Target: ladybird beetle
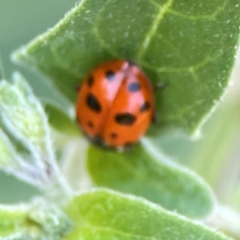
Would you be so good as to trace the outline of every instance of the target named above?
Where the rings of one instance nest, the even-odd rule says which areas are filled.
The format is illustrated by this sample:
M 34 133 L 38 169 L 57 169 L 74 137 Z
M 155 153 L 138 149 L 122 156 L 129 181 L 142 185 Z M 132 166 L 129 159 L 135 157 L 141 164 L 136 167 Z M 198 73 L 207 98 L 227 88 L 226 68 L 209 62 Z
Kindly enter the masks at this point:
M 83 81 L 78 91 L 76 110 L 77 120 L 83 131 L 87 136 L 93 142 L 103 147 L 107 147 L 117 149 L 123 149 L 137 142 L 142 137 L 153 120 L 155 115 L 154 97 L 152 85 L 141 69 L 135 64 L 131 62 L 122 60 L 114 60 L 103 63 L 95 68 Z

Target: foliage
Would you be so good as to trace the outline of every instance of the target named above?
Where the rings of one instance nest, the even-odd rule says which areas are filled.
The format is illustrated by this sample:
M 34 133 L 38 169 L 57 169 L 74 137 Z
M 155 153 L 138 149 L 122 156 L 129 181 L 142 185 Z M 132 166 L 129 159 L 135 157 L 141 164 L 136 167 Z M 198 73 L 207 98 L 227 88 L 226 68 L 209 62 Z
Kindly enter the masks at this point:
M 136 1 L 122 0 L 82 0 L 54 27 L 14 53 L 12 57 L 16 61 L 39 70 L 55 85 L 68 100 L 66 105 L 59 103 L 53 98 L 43 106 L 21 74 L 14 74 L 12 82 L 5 80 L 0 81 L 0 168 L 41 190 L 44 196 L 24 205 L 0 206 L 0 239 L 85 239 L 171 239 L 206 239 L 226 240 L 231 238 L 202 225 L 204 219 L 220 215 L 221 221 L 218 226 L 224 225 L 224 217 L 228 220 L 230 215 L 221 216 L 220 207 L 213 193 L 204 181 L 189 169 L 176 164 L 155 147 L 161 145 L 158 140 L 162 133 L 168 133 L 180 130 L 188 134 L 196 133 L 203 122 L 210 114 L 227 88 L 237 48 L 240 28 L 240 0 L 187 1 L 161 0 Z M 81 137 L 74 121 L 71 107 L 76 97 L 76 87 L 84 76 L 98 63 L 115 58 L 129 59 L 135 62 L 146 72 L 154 87 L 160 82 L 165 84 L 165 90 L 155 92 L 156 111 L 160 119 L 156 125 L 151 127 L 149 134 L 129 152 L 111 152 L 89 145 L 75 147 L 76 139 Z M 226 232 L 240 239 L 238 218 L 231 218 Z M 94 190 L 86 184 L 87 192 L 79 193 L 82 189 L 75 189 L 69 184 L 74 181 L 85 181 L 98 188 Z M 64 176 L 64 170 L 68 164 L 79 173 L 84 171 L 83 176 Z M 204 149 L 202 155 L 193 157 L 193 161 L 204 156 Z M 196 223 L 193 218 L 198 218 L 202 223 Z M 58 164 L 57 160 L 63 161 L 62 165 Z M 51 131 L 49 124 L 56 130 Z M 53 86 L 53 95 L 57 92 Z

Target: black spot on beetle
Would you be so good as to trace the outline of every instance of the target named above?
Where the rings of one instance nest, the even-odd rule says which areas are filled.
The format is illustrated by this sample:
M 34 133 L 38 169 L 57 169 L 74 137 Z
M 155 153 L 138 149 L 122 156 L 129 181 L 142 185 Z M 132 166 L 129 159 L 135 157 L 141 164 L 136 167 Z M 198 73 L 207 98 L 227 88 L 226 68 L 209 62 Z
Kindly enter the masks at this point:
M 119 113 L 121 114 L 117 114 L 115 117 L 115 120 L 118 124 L 123 125 L 129 126 L 133 124 L 134 124 L 134 123 L 136 120 L 136 116 L 132 115 L 134 114 L 126 113 Z
M 137 82 L 131 82 L 128 86 L 128 91 L 131 92 L 136 92 L 140 90 L 141 88 L 140 84 Z
M 102 109 L 101 105 L 97 98 L 92 94 L 90 94 L 92 93 L 88 94 L 86 99 L 86 103 L 89 107 L 89 108 L 95 112 L 100 113 Z
M 144 112 L 149 110 L 151 106 L 149 102 L 144 102 L 144 104 L 140 107 L 140 111 L 143 112 Z
M 90 128 L 94 128 L 94 125 L 92 121 L 88 121 L 87 124 Z
M 118 136 L 118 134 L 113 132 L 113 133 L 110 134 L 111 138 L 116 139 Z
M 94 78 L 95 77 L 91 76 L 87 79 L 87 84 L 90 88 L 94 83 Z
M 114 72 L 109 70 L 109 71 L 106 72 L 106 77 L 108 81 L 112 81 L 115 80 L 115 76 L 116 76 Z

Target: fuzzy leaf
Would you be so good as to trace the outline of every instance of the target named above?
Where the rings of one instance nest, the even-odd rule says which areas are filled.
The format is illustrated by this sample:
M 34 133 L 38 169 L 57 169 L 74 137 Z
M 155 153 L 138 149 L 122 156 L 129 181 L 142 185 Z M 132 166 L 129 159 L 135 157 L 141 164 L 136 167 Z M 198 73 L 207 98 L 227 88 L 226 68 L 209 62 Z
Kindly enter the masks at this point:
M 68 212 L 70 217 L 73 221 L 75 227 L 70 235 L 65 239 L 70 240 L 82 239 L 80 240 L 110 240 L 114 239 L 125 240 L 177 240 L 207 240 L 211 239 L 218 240 L 230 240 L 230 238 L 212 231 L 200 225 L 194 224 L 188 220 L 175 214 L 169 212 L 156 205 L 137 197 L 125 195 L 105 190 L 97 190 L 92 192 L 84 194 L 78 197 L 73 198 L 68 207 Z
M 30 148 L 35 148 L 36 151 L 46 154 L 47 150 L 46 141 L 46 136 L 48 136 L 48 130 L 46 126 L 46 118 L 43 111 L 42 107 L 38 101 L 34 96 L 29 85 L 25 81 L 22 76 L 16 73 L 13 85 L 3 79 L 0 83 L 0 107 L 2 119 L 4 124 L 9 131 L 21 141 Z
M 214 200 L 211 192 L 207 186 L 195 175 L 191 171 L 178 166 L 172 162 L 153 148 L 149 142 L 145 140 L 145 144 L 136 146 L 131 151 L 120 153 L 107 151 L 91 146 L 88 152 L 88 169 L 94 183 L 98 186 L 106 187 L 126 193 L 131 193 L 135 195 L 144 197 L 170 210 L 176 211 L 182 214 L 194 217 L 200 217 L 209 213 L 213 209 Z
M 39 170 L 37 170 L 28 165 L 17 152 L 13 145 L 8 137 L 5 132 L 0 129 L 0 169 L 8 173 L 10 173 L 19 178 L 23 180 L 32 184 L 39 185 L 39 180 L 37 177 L 39 174 Z
M 72 227 L 72 223 L 71 222 L 65 213 L 54 204 L 52 204 L 48 201 L 43 201 L 40 199 L 35 199 L 34 203 L 32 204 L 31 211 L 29 215 L 29 219 L 38 227 L 39 232 L 38 232 L 40 237 L 41 236 L 42 237 L 37 239 L 58 240 L 65 240 L 64 236 L 69 232 Z
M 36 239 L 32 237 L 31 236 L 30 232 L 34 229 L 30 229 L 33 227 L 30 221 L 28 223 L 28 211 L 29 210 L 24 207 L 8 207 L 0 206 L 0 239 L 6 240 L 10 240 L 32 239 Z
M 17 162 L 17 154 L 14 149 L 6 134 L 0 129 L 0 168 L 8 167 L 10 166 L 14 168 L 19 166 Z
M 35 184 L 40 185 L 50 176 L 56 174 L 57 170 L 52 148 L 53 148 L 50 136 L 50 131 L 45 113 L 41 104 L 37 98 L 34 95 L 30 87 L 25 80 L 20 74 L 15 74 L 14 77 L 13 84 L 4 80 L 0 81 L 0 103 L 1 119 L 4 127 L 15 142 L 20 144 L 24 151 L 21 155 L 20 150 L 18 156 L 17 151 L 12 145 L 10 141 L 4 132 L 0 132 L 0 147 L 4 150 L 0 155 L 1 159 L 0 162 L 3 166 L 3 161 L 5 161 L 5 166 L 9 167 L 9 171 L 16 173 L 16 175 Z M 16 164 L 22 170 L 17 172 L 18 169 L 13 164 L 14 161 Z
M 110 59 L 122 58 L 134 61 L 144 69 L 154 85 L 161 82 L 166 84 L 165 90 L 156 92 L 157 113 L 162 120 L 158 123 L 167 126 L 172 126 L 183 129 L 191 134 L 199 125 L 221 97 L 228 83 L 228 79 L 232 68 L 239 36 L 240 16 L 240 0 L 186 1 L 162 0 L 135 1 L 123 0 L 119 1 L 111 0 L 84 0 L 76 7 L 55 27 L 15 53 L 14 59 L 19 62 L 23 62 L 39 69 L 51 78 L 51 79 L 68 98 L 75 100 L 76 96 L 75 87 L 86 74 L 97 64 Z
M 68 217 L 60 210 L 56 207 L 46 202 L 40 201 L 36 199 L 35 202 L 28 206 L 24 206 L 20 205 L 16 206 L 0 206 L 0 239 L 3 240 L 40 240 L 38 239 L 58 240 L 62 239 L 71 228 L 71 223 Z

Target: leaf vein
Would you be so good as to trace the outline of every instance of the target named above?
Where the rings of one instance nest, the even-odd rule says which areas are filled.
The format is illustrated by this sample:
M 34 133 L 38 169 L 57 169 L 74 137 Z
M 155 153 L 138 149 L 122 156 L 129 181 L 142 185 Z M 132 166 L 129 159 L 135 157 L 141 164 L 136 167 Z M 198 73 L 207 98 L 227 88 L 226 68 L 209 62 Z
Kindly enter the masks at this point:
M 91 223 L 89 223 L 85 218 L 86 223 L 87 223 L 84 228 L 86 229 L 89 228 L 91 232 L 92 231 L 94 231 L 91 229 L 94 229 L 99 232 L 105 232 L 116 233 L 114 234 L 127 237 L 131 237 L 132 240 L 133 236 L 135 239 L 140 239 L 145 240 L 143 239 L 150 240 L 155 240 L 160 239 L 155 237 L 150 236 L 146 236 L 138 235 L 133 233 L 125 232 L 112 228 L 108 227 L 105 227 L 94 225 Z
M 226 6 L 229 1 L 228 0 L 224 2 L 222 6 L 219 6 L 216 10 L 216 11 L 209 15 L 203 15 L 199 16 L 189 15 L 176 11 L 170 8 L 167 11 L 168 13 L 173 14 L 180 17 L 185 18 L 192 20 L 202 20 L 204 19 L 214 21 L 212 20 L 216 20 L 217 15 L 222 11 L 225 10 Z
M 183 72 L 187 72 L 192 73 L 190 72 L 195 71 L 203 67 L 210 62 L 216 61 L 217 58 L 219 58 L 220 54 L 217 55 L 212 57 L 207 57 L 200 62 L 196 64 L 191 66 L 181 67 L 163 67 L 165 66 L 160 67 L 152 66 L 152 65 L 145 62 L 140 62 L 143 67 L 144 65 L 144 67 L 152 70 L 159 73 L 166 72 L 176 72 L 174 73 Z
M 137 54 L 136 58 L 139 62 L 141 60 L 145 52 L 148 48 L 151 40 L 154 36 L 156 34 L 157 30 L 161 23 L 165 15 L 168 11 L 168 10 L 171 6 L 173 2 L 173 0 L 168 0 L 167 4 L 166 2 L 162 7 L 159 7 L 159 11 L 154 20 L 153 25 L 152 23 L 148 31 L 145 36 L 143 41 L 142 44 L 141 44 Z

